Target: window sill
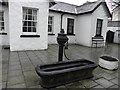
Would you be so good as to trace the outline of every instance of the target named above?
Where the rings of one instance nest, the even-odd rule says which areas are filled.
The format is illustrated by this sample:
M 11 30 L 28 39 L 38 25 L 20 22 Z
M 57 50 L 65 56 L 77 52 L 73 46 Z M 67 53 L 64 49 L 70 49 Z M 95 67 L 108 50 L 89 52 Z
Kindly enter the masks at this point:
M 49 33 L 48 35 L 54 36 L 56 34 L 51 34 Z
M 67 36 L 75 36 L 75 34 L 67 34 Z
M 20 35 L 21 38 L 39 38 L 41 36 L 39 35 Z
M 1 32 L 0 35 L 7 35 L 7 33 Z
M 98 35 L 93 36 L 96 37 L 102 37 L 104 36 Z

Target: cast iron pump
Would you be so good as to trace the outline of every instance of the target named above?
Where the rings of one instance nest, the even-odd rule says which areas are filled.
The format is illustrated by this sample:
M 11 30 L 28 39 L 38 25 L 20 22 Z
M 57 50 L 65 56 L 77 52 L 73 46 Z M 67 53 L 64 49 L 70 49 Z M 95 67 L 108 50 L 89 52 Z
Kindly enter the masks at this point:
M 66 34 L 64 34 L 64 29 L 61 29 L 60 33 L 58 33 L 57 41 L 59 45 L 58 60 L 59 61 L 63 61 L 63 51 L 65 44 L 68 40 L 68 38 Z

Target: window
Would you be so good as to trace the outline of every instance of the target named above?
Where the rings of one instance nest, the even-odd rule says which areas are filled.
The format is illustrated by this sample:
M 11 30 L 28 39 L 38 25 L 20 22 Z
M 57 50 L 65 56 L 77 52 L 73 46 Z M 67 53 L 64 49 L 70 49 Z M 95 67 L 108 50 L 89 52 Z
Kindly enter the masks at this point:
M 48 33 L 53 33 L 53 16 L 49 16 L 48 19 Z
M 101 36 L 102 30 L 102 26 L 103 20 L 101 19 L 97 19 L 97 23 L 96 32 L 96 36 Z
M 34 9 L 23 8 L 23 32 L 36 32 L 37 20 L 37 11 L 38 10 Z
M 74 33 L 74 19 L 72 19 L 68 18 L 67 23 L 67 34 L 69 35 L 73 35 Z
M 4 31 L 4 12 L 0 12 L 0 31 Z

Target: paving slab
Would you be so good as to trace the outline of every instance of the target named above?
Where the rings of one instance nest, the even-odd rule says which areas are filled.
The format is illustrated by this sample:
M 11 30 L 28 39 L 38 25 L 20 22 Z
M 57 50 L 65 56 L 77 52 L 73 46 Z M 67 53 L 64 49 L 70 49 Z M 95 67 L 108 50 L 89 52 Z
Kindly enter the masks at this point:
M 110 74 L 106 72 L 99 74 L 106 79 L 109 80 L 116 78 L 115 76 Z
M 25 79 L 26 85 L 26 87 L 31 87 L 32 86 L 39 85 L 39 78 L 36 73 L 35 71 L 27 71 L 29 72 L 24 72 Z
M 65 87 L 69 89 L 72 88 L 85 88 L 84 85 L 83 86 L 81 82 L 73 82 L 75 83 L 66 84 Z
M 99 79 L 94 81 L 96 82 L 105 88 L 109 88 L 109 87 L 114 85 L 115 84 L 103 78 Z
M 118 85 L 114 85 L 109 88 L 116 88 L 119 89 L 120 87 Z M 111 90 L 112 90 L 113 89 L 111 89 Z
M 24 78 L 21 74 L 21 76 L 12 77 L 8 77 L 8 78 L 7 86 L 13 86 L 11 85 L 21 84 L 25 82 L 24 79 Z
M 20 70 L 21 70 L 21 65 L 12 65 L 14 66 L 9 66 L 9 71 Z
M 9 86 L 6 88 L 16 88 L 17 89 L 22 88 L 26 88 L 26 86 L 23 82 L 22 84 L 18 84 Z
M 20 65 L 20 62 L 18 61 L 9 61 L 9 65 L 12 66 L 16 65 Z
M 81 81 L 82 85 L 86 87 L 87 88 L 91 88 L 98 85 L 99 84 L 94 81 L 90 80 L 83 80 L 85 81 Z
M 34 66 L 30 65 L 31 66 L 26 66 L 22 67 L 23 72 L 32 71 L 36 70 L 35 69 Z
M 8 77 L 12 77 L 21 76 L 22 74 L 22 70 L 12 70 L 14 71 L 10 71 L 9 70 Z
M 29 88 L 35 90 L 39 88 L 41 90 L 46 90 L 48 89 L 43 89 L 39 84 L 39 78 L 35 71 L 35 66 L 38 64 L 47 64 L 55 62 L 58 62 L 58 45 L 49 45 L 48 50 L 44 50 L 28 51 L 22 51 L 10 52 L 9 49 L 5 50 L 6 49 L 2 49 L 2 54 L 3 52 L 2 59 L 2 75 L 3 73 L 2 80 L 2 87 L 4 88 L 8 87 L 9 88 L 17 88 L 15 87 L 23 88 L 21 87 L 26 88 L 29 90 Z M 81 89 L 87 90 L 96 89 L 103 88 L 101 89 L 115 88 L 119 87 L 118 82 L 118 77 L 119 77 L 118 73 L 119 69 L 115 71 L 111 71 L 98 67 L 93 71 L 94 77 L 90 79 L 88 79 L 83 82 L 80 81 L 75 83 L 69 84 L 50 89 L 53 90 L 59 89 L 61 90 L 61 88 L 67 90 L 83 90 Z M 65 50 L 67 57 L 73 60 L 84 58 L 92 61 L 98 64 L 99 58 L 100 56 L 105 54 L 113 56 L 117 58 L 118 58 L 118 46 L 112 44 L 107 47 L 101 48 L 91 48 L 78 45 L 69 45 L 69 46 L 67 50 Z M 68 60 L 64 57 L 63 56 L 64 60 Z
M 2 88 L 7 88 L 7 82 L 2 82 Z
M 0 90 L 2 89 L 2 83 L 0 83 Z
M 3 74 L 5 75 L 2 75 L 2 82 L 7 82 L 7 78 L 8 80 L 7 74 Z
M 98 88 L 102 89 L 100 88 L 104 89 L 104 87 L 100 85 L 96 85 L 98 86 L 92 87 L 94 88 L 89 90 L 100 89 Z M 106 89 L 105 88 L 105 90 L 106 90 Z
M 115 79 L 110 80 L 112 83 L 113 81 L 113 83 L 118 85 L 118 78 L 113 78 Z

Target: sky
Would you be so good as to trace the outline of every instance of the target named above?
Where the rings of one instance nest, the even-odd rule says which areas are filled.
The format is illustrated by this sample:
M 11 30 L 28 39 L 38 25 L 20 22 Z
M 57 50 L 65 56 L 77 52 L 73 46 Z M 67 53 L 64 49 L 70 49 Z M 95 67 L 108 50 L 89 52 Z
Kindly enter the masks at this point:
M 56 0 L 54 1 L 59 1 L 68 3 L 76 5 L 81 5 L 86 2 L 88 1 L 93 2 L 94 1 L 98 1 L 96 0 Z M 112 4 L 111 1 L 113 0 L 104 0 L 107 2 L 108 6 L 110 9 L 110 11 L 112 7 L 111 4 Z
M 84 3 L 88 1 L 97 1 L 95 0 L 54 0 L 57 1 L 66 2 L 72 4 L 78 5 L 82 5 Z

